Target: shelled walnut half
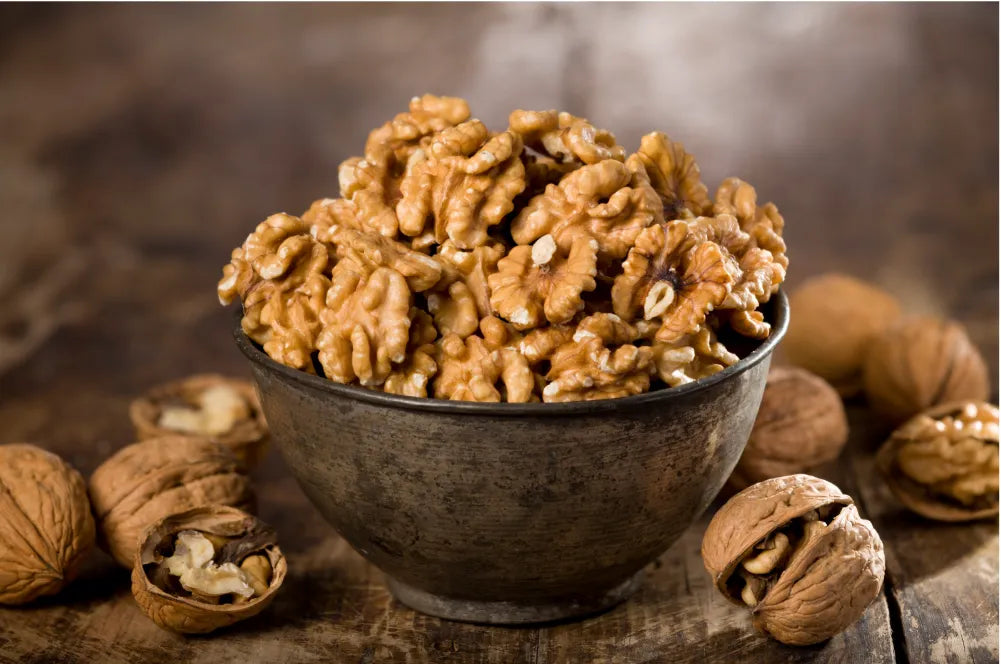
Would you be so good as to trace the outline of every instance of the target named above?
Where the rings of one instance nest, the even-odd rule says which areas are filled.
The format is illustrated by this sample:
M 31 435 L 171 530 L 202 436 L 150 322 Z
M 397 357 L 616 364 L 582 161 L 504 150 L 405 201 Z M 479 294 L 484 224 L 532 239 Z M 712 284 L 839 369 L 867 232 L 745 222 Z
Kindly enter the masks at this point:
M 250 468 L 256 465 L 265 453 L 270 435 L 255 388 L 250 382 L 214 374 L 200 374 L 157 386 L 131 403 L 129 414 L 139 439 L 143 440 L 167 435 L 186 434 L 204 437 L 218 442 L 228 447 Z
M 999 469 L 999 414 L 996 406 L 980 402 L 960 402 L 938 406 L 914 417 L 895 431 L 881 448 L 877 457 L 877 466 L 893 492 L 910 510 L 929 518 L 942 521 L 965 521 L 998 515 Z
M 730 499 L 713 517 L 702 540 L 702 561 L 720 592 L 730 601 L 751 608 L 754 628 L 789 645 L 810 645 L 828 639 L 857 621 L 880 591 L 885 567 L 882 542 L 870 522 L 861 518 L 851 498 L 834 485 L 819 478 L 801 474 L 770 479 L 751 486 Z
M 207 506 L 167 517 L 152 525 L 145 533 L 136 552 L 132 575 L 132 592 L 141 609 L 160 627 L 182 633 L 207 633 L 257 614 L 271 602 L 286 576 L 287 563 L 278 545 L 275 531 L 253 516 L 232 507 Z

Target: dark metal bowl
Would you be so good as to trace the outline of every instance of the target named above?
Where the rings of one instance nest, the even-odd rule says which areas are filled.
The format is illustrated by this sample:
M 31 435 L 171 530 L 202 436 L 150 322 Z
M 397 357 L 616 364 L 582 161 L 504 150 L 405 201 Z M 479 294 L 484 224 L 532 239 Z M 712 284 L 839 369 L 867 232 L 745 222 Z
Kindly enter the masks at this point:
M 749 436 L 765 384 L 771 353 L 786 330 L 789 303 L 781 292 L 764 309 L 773 326 L 771 336 L 732 367 L 696 383 L 619 399 L 555 404 L 487 404 L 402 397 L 336 383 L 273 362 L 236 327 L 235 341 L 250 361 L 272 435 L 305 493 L 336 530 L 360 553 L 386 574 L 389 588 L 400 601 L 420 611 L 455 620 L 507 624 L 550 621 L 594 613 L 620 602 L 634 590 L 644 567 L 665 551 L 707 507 L 734 467 Z

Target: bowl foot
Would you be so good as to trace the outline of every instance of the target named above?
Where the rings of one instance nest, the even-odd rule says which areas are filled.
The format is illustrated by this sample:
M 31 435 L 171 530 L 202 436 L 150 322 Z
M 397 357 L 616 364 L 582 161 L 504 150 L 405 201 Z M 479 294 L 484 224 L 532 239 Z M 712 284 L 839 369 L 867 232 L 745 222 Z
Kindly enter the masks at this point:
M 558 621 L 585 617 L 607 610 L 627 599 L 640 585 L 643 575 L 642 570 L 631 578 L 598 596 L 584 597 L 547 603 L 527 604 L 502 601 L 484 601 L 452 598 L 434 594 L 403 583 L 387 575 L 386 583 L 391 592 L 400 602 L 417 611 L 434 616 L 455 621 L 490 624 L 522 625 Z

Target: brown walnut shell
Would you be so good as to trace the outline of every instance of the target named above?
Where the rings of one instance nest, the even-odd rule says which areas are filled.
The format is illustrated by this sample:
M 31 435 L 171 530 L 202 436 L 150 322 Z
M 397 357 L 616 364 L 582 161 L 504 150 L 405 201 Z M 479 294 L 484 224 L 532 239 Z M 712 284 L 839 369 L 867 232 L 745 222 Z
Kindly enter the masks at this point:
M 160 426 L 159 421 L 165 406 L 178 405 L 196 406 L 200 395 L 206 390 L 213 387 L 223 385 L 232 389 L 244 399 L 250 412 L 250 417 L 237 421 L 229 431 L 221 434 L 204 436 L 228 447 L 250 468 L 255 467 L 264 456 L 270 438 L 268 426 L 254 385 L 247 381 L 214 374 L 199 374 L 153 387 L 144 395 L 130 403 L 129 415 L 139 440 L 176 435 L 182 432 Z
M 986 400 L 989 392 L 988 373 L 984 360 L 960 323 L 929 317 L 919 317 L 902 322 L 881 334 L 870 347 L 865 360 L 863 377 L 865 392 L 871 406 L 891 422 L 901 422 L 926 409 L 936 405 L 965 399 L 979 401 Z
M 828 381 L 844 396 L 850 396 L 858 392 L 861 386 L 861 372 L 866 353 L 874 337 L 892 325 L 900 316 L 900 304 L 892 295 L 872 285 L 847 275 L 831 273 L 809 279 L 790 294 L 789 303 L 792 313 L 788 330 L 780 347 L 781 355 L 791 363 L 811 371 Z
M 29 444 L 10 444 L 0 446 L 0 604 L 16 605 L 29 602 L 39 597 L 57 593 L 74 577 L 86 555 L 94 545 L 95 529 L 84 482 L 80 474 L 56 455 Z
M 769 373 L 763 397 L 749 440 L 729 480 L 730 485 L 736 489 L 742 489 L 761 480 L 808 471 L 839 456 L 848 438 L 848 422 L 840 396 L 826 381 L 804 369 L 793 367 L 773 367 Z
M 950 522 L 969 521 L 996 516 L 999 511 L 997 487 L 999 438 L 997 408 L 986 403 L 968 402 L 954 402 L 934 407 L 912 418 L 898 428 L 881 447 L 876 458 L 877 468 L 898 500 L 913 512 L 934 520 Z M 911 446 L 922 446 L 920 453 L 927 456 L 926 462 L 935 466 L 934 471 L 945 483 L 957 479 L 969 481 L 971 475 L 979 471 L 990 484 L 982 496 L 964 502 L 921 482 L 902 471 L 900 463 L 901 453 Z M 943 425 L 946 418 L 952 419 L 971 407 L 986 415 L 981 427 L 961 430 Z
M 254 495 L 243 465 L 227 447 L 206 439 L 182 436 L 168 436 L 146 440 L 122 448 L 95 470 L 89 481 L 88 488 L 100 535 L 99 543 L 122 566 L 131 568 L 140 536 L 153 523 L 171 514 L 207 505 L 225 505 L 253 511 Z
M 790 530 L 795 522 L 816 511 L 829 514 L 829 520 L 816 532 L 802 531 L 783 568 L 778 568 L 766 591 L 752 610 L 752 621 L 756 629 L 784 643 L 795 645 L 807 645 L 823 641 L 842 631 L 861 617 L 867 606 L 878 594 L 883 580 L 885 564 L 881 540 L 869 522 L 860 518 L 851 498 L 834 485 L 816 477 L 800 474 L 766 480 L 747 488 L 729 500 L 711 520 L 702 542 L 703 561 L 717 588 L 732 602 L 743 605 L 737 585 L 737 569 L 756 547 L 782 530 Z
M 271 529 L 255 517 L 236 508 L 213 505 L 197 508 L 160 519 L 147 529 L 135 554 L 132 572 L 132 591 L 137 604 L 159 627 L 181 633 L 194 634 L 207 633 L 230 625 L 258 614 L 271 603 L 287 575 L 287 563 L 285 557 L 273 539 L 255 552 L 265 554 L 273 571 L 266 592 L 241 603 L 210 604 L 194 598 L 172 595 L 154 583 L 150 574 L 164 557 L 163 550 L 181 530 L 191 530 L 224 537 L 240 537 L 252 532 L 267 532 Z

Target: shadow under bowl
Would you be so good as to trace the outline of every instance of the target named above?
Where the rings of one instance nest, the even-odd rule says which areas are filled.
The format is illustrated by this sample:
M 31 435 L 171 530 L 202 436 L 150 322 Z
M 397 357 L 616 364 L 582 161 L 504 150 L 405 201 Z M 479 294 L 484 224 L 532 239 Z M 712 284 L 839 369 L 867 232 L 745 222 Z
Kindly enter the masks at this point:
M 781 291 L 761 308 L 772 325 L 771 336 L 726 370 L 691 384 L 619 399 L 553 404 L 490 404 L 404 397 L 337 383 L 275 363 L 236 327 L 236 343 L 249 360 L 272 435 L 303 491 L 323 515 L 358 552 L 385 573 L 390 590 L 403 603 L 419 611 L 450 619 L 483 623 L 522 624 L 561 620 L 596 613 L 624 600 L 638 585 L 643 568 L 664 552 L 705 510 L 731 473 L 747 441 L 761 400 L 772 351 L 787 329 L 788 301 Z

